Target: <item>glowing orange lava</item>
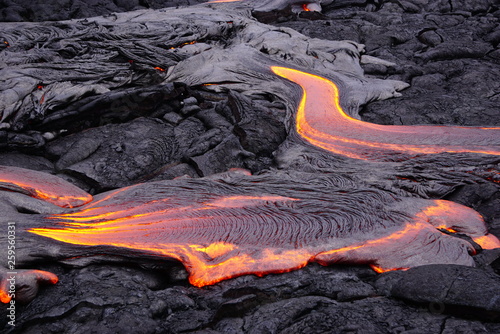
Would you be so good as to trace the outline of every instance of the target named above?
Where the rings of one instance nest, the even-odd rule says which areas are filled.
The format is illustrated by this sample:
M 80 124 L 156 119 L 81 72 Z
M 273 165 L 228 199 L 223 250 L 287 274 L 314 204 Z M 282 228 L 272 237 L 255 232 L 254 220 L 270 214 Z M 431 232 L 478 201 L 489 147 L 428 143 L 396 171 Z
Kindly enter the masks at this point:
M 382 273 L 392 271 L 403 270 L 407 270 L 410 268 L 396 268 L 384 269 L 375 265 L 371 264 L 370 265 L 370 266 L 374 271 L 378 273 Z
M 5 303 L 9 303 L 11 299 L 11 298 L 8 293 L 8 289 L 5 289 L 5 292 L 0 286 L 0 302 Z
M 24 281 L 32 281 L 37 283 L 35 284 L 55 284 L 58 282 L 58 278 L 55 274 L 45 271 L 39 270 L 35 270 L 19 269 L 14 273 L 8 273 L 6 277 L 15 277 L 15 281 L 19 286 L 15 287 L 23 286 Z M 10 281 L 4 278 L 0 282 L 0 302 L 5 303 L 9 303 L 13 297 L 17 295 L 16 288 L 9 286 L 11 284 Z
M 312 255 L 304 249 L 292 249 L 288 250 L 263 248 L 258 251 L 259 255 L 257 259 L 244 252 L 239 245 L 221 240 L 210 242 L 204 241 L 201 234 L 198 243 L 183 242 L 179 235 L 196 228 L 197 223 L 216 218 L 222 214 L 225 218 L 224 209 L 255 208 L 268 204 L 297 201 L 297 199 L 274 195 L 260 196 L 237 196 L 225 196 L 201 203 L 175 207 L 171 207 L 168 199 L 157 200 L 134 206 L 127 205 L 114 207 L 112 211 L 102 213 L 102 209 L 92 213 L 92 208 L 84 207 L 75 213 L 49 216 L 50 220 L 57 219 L 68 228 L 61 229 L 41 228 L 30 229 L 30 232 L 64 242 L 82 245 L 109 245 L 151 252 L 183 262 L 190 273 L 190 282 L 197 287 L 215 283 L 221 280 L 245 274 L 262 274 L 287 271 L 305 266 Z M 168 233 L 168 229 L 178 230 L 178 233 Z M 108 211 L 110 208 L 105 205 L 100 208 Z M 289 269 L 291 261 L 293 265 Z
M 334 153 L 357 159 L 372 160 L 383 160 L 392 152 L 400 152 L 413 155 L 420 154 L 430 154 L 448 152 L 464 152 L 500 155 L 500 127 L 488 128 L 448 126 L 404 126 L 372 124 L 355 119 L 347 115 L 341 107 L 338 88 L 334 83 L 322 77 L 288 68 L 272 66 L 271 68 L 274 73 L 300 85 L 303 90 L 303 95 L 298 108 L 296 118 L 296 131 L 300 136 L 313 145 Z
M 332 193 L 324 194 L 325 198 L 320 200 L 317 192 L 312 198 L 308 191 L 291 191 L 287 186 L 283 192 L 291 196 L 285 196 L 274 193 L 256 195 L 258 185 L 252 180 L 250 188 L 202 180 L 191 180 L 187 184 L 181 181 L 138 185 L 100 195 L 95 201 L 65 214 L 50 215 L 44 218 L 53 228 L 32 228 L 29 232 L 66 243 L 89 246 L 105 245 L 131 249 L 182 262 L 189 273 L 189 282 L 199 287 L 216 283 L 222 280 L 246 274 L 261 275 L 286 272 L 300 268 L 313 261 L 321 264 L 344 263 L 370 264 L 374 270 L 381 272 L 432 263 L 449 263 L 473 265 L 471 256 L 472 246 L 466 241 L 441 233 L 438 228 L 454 229 L 477 239 L 483 238 L 495 246 L 499 240 L 488 234 L 483 219 L 473 210 L 452 202 L 411 199 L 400 208 L 414 218 L 383 219 L 373 224 L 360 212 L 365 209 L 358 199 L 351 201 L 356 208 L 346 208 L 347 204 L 337 205 L 352 197 L 339 192 L 337 201 L 330 201 Z M 273 190 L 271 185 L 267 184 L 257 192 Z M 346 218 L 353 211 L 361 218 Z M 200 191 L 205 186 L 209 193 Z
M 0 189 L 3 189 L 20 192 L 36 198 L 41 199 L 61 207 L 73 208 L 87 203 L 92 200 L 92 196 L 79 188 L 60 178 L 47 173 L 7 166 L 0 166 Z
M 186 42 L 174 47 L 170 47 L 171 50 L 178 49 L 176 48 L 181 48 L 187 45 L 192 45 L 197 43 L 197 41 L 193 41 L 189 42 Z
M 500 242 L 499 240 L 496 236 L 489 234 L 486 235 L 477 237 L 473 237 L 474 242 L 475 242 L 480 245 L 483 249 L 491 249 L 500 248 Z

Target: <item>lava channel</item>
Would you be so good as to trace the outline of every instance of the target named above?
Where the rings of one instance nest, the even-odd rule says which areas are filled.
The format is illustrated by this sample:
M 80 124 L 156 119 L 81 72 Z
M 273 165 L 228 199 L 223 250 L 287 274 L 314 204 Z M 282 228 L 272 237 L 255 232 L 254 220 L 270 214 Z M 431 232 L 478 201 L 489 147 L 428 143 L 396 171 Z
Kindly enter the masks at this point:
M 448 152 L 453 153 L 465 152 L 495 155 L 500 155 L 500 127 L 472 127 L 417 125 L 408 126 L 386 125 L 373 124 L 352 118 L 345 113 L 340 104 L 339 91 L 336 84 L 322 77 L 289 68 L 272 66 L 271 70 L 276 74 L 302 86 L 303 94 L 296 115 L 296 131 L 301 137 L 314 146 L 324 149 L 333 153 L 357 159 L 381 161 L 391 160 L 395 152 L 403 153 L 410 156 Z

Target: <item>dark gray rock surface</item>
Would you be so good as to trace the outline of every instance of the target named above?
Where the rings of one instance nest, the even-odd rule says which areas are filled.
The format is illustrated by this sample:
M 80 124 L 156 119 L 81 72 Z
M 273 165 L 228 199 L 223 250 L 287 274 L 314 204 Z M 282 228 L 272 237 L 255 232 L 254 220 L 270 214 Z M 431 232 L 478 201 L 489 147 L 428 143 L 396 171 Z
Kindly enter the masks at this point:
M 497 292 L 500 288 L 500 280 L 498 276 L 492 273 L 487 275 L 483 270 L 474 268 L 465 268 L 461 266 L 440 266 L 431 265 L 412 268 L 407 271 L 386 273 L 377 279 L 377 284 L 380 284 L 381 292 L 385 294 L 419 303 L 433 303 L 441 305 L 443 309 L 448 306 L 470 308 L 467 312 L 471 312 L 476 308 L 483 311 L 485 316 L 490 316 L 496 314 L 500 308 L 500 301 Z
M 193 5 L 205 2 L 207 0 L 107 0 L 81 0 L 73 1 L 69 0 L 51 1 L 49 2 L 41 0 L 30 1 L 20 0 L 2 0 L 0 3 L 0 21 L 6 22 L 27 21 L 46 21 L 65 20 L 71 18 L 83 18 L 120 12 L 149 8 L 154 9 Z
M 131 327 L 141 333 L 318 333 L 388 333 L 401 332 L 424 333 L 445 332 L 495 333 L 499 331 L 498 312 L 492 311 L 489 303 L 494 297 L 498 279 L 477 269 L 477 284 L 468 289 L 464 286 L 460 287 L 460 279 L 470 278 L 472 269 L 442 266 L 433 271 L 422 266 L 419 273 L 391 273 L 383 275 L 375 281 L 375 274 L 368 268 L 346 267 L 322 267 L 318 265 L 310 265 L 298 271 L 262 277 L 245 276 L 201 289 L 174 280 L 168 283 L 165 274 L 120 266 L 90 266 L 83 269 L 45 268 L 56 272 L 61 280 L 59 285 L 47 288 L 28 306 L 19 308 L 19 333 L 49 333 L 54 331 L 77 333 L 85 333 L 97 329 L 102 333 L 127 332 Z M 405 288 L 406 283 L 414 292 L 420 285 L 424 291 L 416 301 Z M 492 284 L 484 278 L 494 281 L 489 293 L 481 288 L 481 283 Z M 394 298 L 386 296 L 375 288 L 390 289 Z M 468 294 L 475 297 L 466 299 L 456 300 Z M 398 298 L 414 301 L 408 303 Z M 465 279 L 462 284 L 471 284 Z M 441 297 L 449 292 L 446 298 Z

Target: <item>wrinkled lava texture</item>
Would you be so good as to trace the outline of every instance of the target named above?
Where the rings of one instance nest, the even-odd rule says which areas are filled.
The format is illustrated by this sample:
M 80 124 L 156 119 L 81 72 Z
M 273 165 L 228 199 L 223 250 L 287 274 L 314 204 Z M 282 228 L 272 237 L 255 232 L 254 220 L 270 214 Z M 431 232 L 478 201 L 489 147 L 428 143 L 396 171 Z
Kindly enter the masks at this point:
M 500 108 L 500 8 L 491 0 L 458 1 L 317 1 L 311 4 L 298 1 L 262 1 L 252 15 L 292 37 L 310 46 L 302 58 L 259 37 L 261 26 L 244 31 L 255 37 L 238 40 L 238 16 L 217 23 L 214 32 L 171 31 L 166 43 L 139 22 L 130 35 L 94 25 L 66 40 L 55 35 L 71 32 L 71 25 L 57 22 L 49 43 L 34 36 L 17 49 L 12 40 L 39 26 L 24 26 L 17 36 L 15 22 L 60 20 L 104 15 L 112 22 L 114 12 L 196 5 L 206 1 L 57 1 L 45 5 L 38 1 L 0 1 L 0 24 L 1 52 L 12 49 L 18 59 L 0 58 L 1 64 L 15 64 L 17 70 L 6 76 L 0 139 L 0 175 L 2 226 L 17 221 L 19 267 L 40 269 L 23 271 L 18 280 L 28 288 L 36 280 L 58 284 L 41 287 L 36 298 L 27 305 L 16 304 L 16 328 L 9 326 L 6 307 L 0 306 L 0 330 L 15 333 L 87 332 L 190 333 L 361 333 L 500 332 L 500 252 L 496 236 L 500 236 L 499 112 Z M 110 69 L 101 68 L 100 78 L 87 60 L 108 58 Z M 350 40 L 365 45 L 337 44 L 324 54 L 328 41 Z M 249 54 L 247 59 L 218 52 L 217 47 Z M 254 58 L 252 49 L 234 45 L 247 42 L 266 58 Z M 62 62 L 69 61 L 62 80 L 49 71 L 63 71 Z M 216 64 L 233 63 L 234 73 Z M 259 87 L 244 84 L 253 80 L 266 83 Z M 331 56 L 322 73 L 322 58 Z M 20 85 L 15 81 L 24 74 L 28 78 Z M 314 12 L 323 2 L 323 13 Z M 303 39 L 287 28 L 306 35 Z

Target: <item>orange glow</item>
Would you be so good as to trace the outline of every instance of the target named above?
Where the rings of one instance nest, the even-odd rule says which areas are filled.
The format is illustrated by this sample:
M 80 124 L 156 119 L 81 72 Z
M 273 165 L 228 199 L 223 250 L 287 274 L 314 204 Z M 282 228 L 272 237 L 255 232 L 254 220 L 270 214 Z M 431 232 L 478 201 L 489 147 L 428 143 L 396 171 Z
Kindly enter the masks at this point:
M 438 226 L 437 228 L 443 230 L 445 230 L 451 233 L 457 233 L 457 231 L 452 228 L 451 228 L 444 226 L 440 225 L 442 226 Z
M 168 198 L 151 201 L 131 207 L 126 204 L 122 206 L 118 205 L 114 206 L 112 211 L 109 207 L 92 208 L 93 203 L 82 210 L 72 213 L 50 215 L 47 219 L 61 220 L 61 222 L 68 226 L 89 226 L 93 227 L 100 226 L 111 226 L 115 224 L 120 224 L 133 219 L 139 219 L 168 218 L 180 217 L 188 211 L 192 212 L 212 209 L 217 208 L 229 208 L 248 207 L 261 205 L 266 202 L 293 201 L 297 199 L 279 196 L 228 196 L 222 198 L 202 203 L 204 206 L 199 207 L 189 205 L 173 208 L 169 202 Z M 117 191 L 112 194 L 113 196 L 119 192 Z M 106 197 L 108 198 L 112 195 Z
M 465 233 L 473 238 L 486 235 L 487 231 L 484 221 L 480 214 L 474 210 L 456 203 L 444 200 L 432 200 L 433 205 L 429 205 L 416 216 L 429 223 L 437 229 L 443 229 L 453 233 Z M 468 224 L 455 224 L 460 221 L 466 221 Z M 456 219 L 450 219 L 450 217 L 456 217 Z
M 475 237 L 472 239 L 484 249 L 491 249 L 500 248 L 500 240 L 495 236 L 491 234 L 488 234 L 483 236 L 477 237 Z
M 96 219 L 106 217 L 112 215 L 115 211 L 110 211 L 109 208 L 104 209 L 104 211 L 102 207 L 97 207 L 97 205 L 108 200 L 113 197 L 129 189 L 131 187 L 125 187 L 120 189 L 101 194 L 99 195 L 103 198 L 97 198 L 93 201 L 84 207 L 86 208 L 72 213 L 56 214 L 46 217 L 46 219 L 64 219 L 76 221 L 82 220 L 83 221 L 87 221 L 91 219 Z
M 14 167 L 4 166 L 0 166 L 0 189 L 2 188 L 27 194 L 33 197 L 49 202 L 58 206 L 70 208 L 80 206 L 89 202 L 92 200 L 92 196 L 79 188 L 60 178 L 47 173 L 30 170 Z
M 305 11 L 310 11 L 309 7 L 308 9 L 308 5 L 309 4 L 305 3 L 303 4 L 302 5 L 302 9 Z
M 164 72 L 165 72 L 165 69 L 164 69 L 160 67 L 155 67 L 153 68 L 159 71 Z
M 190 41 L 192 42 L 187 42 L 175 47 L 170 47 L 170 49 L 174 50 L 172 49 L 182 48 L 183 46 L 196 44 L 198 42 L 196 41 Z
M 9 303 L 11 299 L 11 298 L 8 293 L 9 292 L 7 292 L 2 289 L 0 289 L 0 302 L 5 303 Z
M 222 85 L 237 84 L 237 82 L 226 81 L 222 81 L 220 82 L 211 82 L 203 83 L 202 86 L 213 86 Z
M 228 253 L 231 251 L 235 250 L 236 248 L 233 244 L 229 244 L 222 242 L 215 242 L 206 247 L 200 247 L 192 246 L 193 250 L 201 252 L 207 254 L 211 259 L 216 258 Z
M 440 264 L 449 263 L 473 266 L 473 261 L 469 254 L 473 253 L 473 248 L 470 243 L 441 233 L 422 220 L 417 216 L 401 228 L 385 236 L 378 238 L 321 253 L 315 256 L 314 261 L 324 265 L 328 265 L 336 263 L 348 263 L 369 264 L 373 270 L 379 273 L 396 270 L 405 270 L 415 266 L 427 264 Z
M 448 152 L 464 152 L 500 155 L 500 127 L 488 128 L 448 126 L 404 126 L 371 124 L 348 116 L 341 107 L 338 88 L 334 83 L 322 77 L 288 68 L 272 66 L 271 70 L 276 74 L 300 85 L 303 90 L 303 95 L 298 108 L 296 118 L 296 131 L 304 139 L 313 145 L 334 153 L 357 159 L 370 160 L 384 160 L 388 154 L 399 152 L 413 155 L 420 154 L 430 154 Z
M 99 194 L 92 202 L 87 205 L 85 210 L 81 210 L 79 211 L 80 213 L 85 212 L 89 210 L 95 210 L 97 205 L 102 203 L 119 194 L 126 191 L 131 187 L 129 186 L 130 187 L 125 187 L 115 190 Z
M 54 215 L 49 219 L 59 219 L 60 223 L 69 227 L 57 229 L 45 228 L 36 228 L 28 231 L 33 233 L 67 243 L 92 246 L 105 245 L 135 249 L 154 253 L 183 262 L 190 275 L 190 283 L 199 287 L 244 274 L 254 274 L 261 275 L 288 271 L 305 266 L 312 255 L 307 249 L 292 249 L 288 250 L 256 247 L 251 253 L 234 243 L 218 240 L 201 243 L 184 242 L 172 232 L 183 234 L 185 229 L 189 230 L 204 221 L 220 216 L 225 217 L 223 209 L 238 208 L 258 208 L 266 203 L 271 204 L 298 201 L 298 199 L 272 195 L 252 196 L 236 195 L 220 197 L 201 203 L 170 208 L 169 198 L 147 202 L 142 206 L 134 206 L 110 211 L 91 216 L 79 214 Z M 73 223 L 74 220 L 83 220 L 88 222 Z M 85 206 L 81 211 L 91 212 Z M 162 238 L 152 236 L 158 233 Z M 103 209 L 110 210 L 106 205 Z M 258 256 L 251 255 L 258 252 Z M 239 219 L 235 217 L 235 222 Z
M 369 248 L 373 246 L 379 246 L 385 244 L 390 244 L 399 240 L 409 235 L 416 234 L 420 231 L 428 227 L 425 223 L 417 223 L 415 224 L 407 224 L 404 228 L 379 239 L 370 240 L 365 242 L 337 249 L 336 249 L 321 253 L 318 257 L 319 260 L 317 262 L 321 264 L 330 264 L 328 263 L 324 263 L 321 258 L 329 256 L 336 254 L 346 253 L 358 250 L 362 248 Z M 384 268 L 385 271 L 392 270 L 398 270 L 393 268 Z
M 485 171 L 491 175 L 489 175 L 485 178 L 491 182 L 500 183 L 500 172 L 491 168 L 489 169 L 488 169 Z
M 408 268 L 395 268 L 385 269 L 375 265 L 371 264 L 370 265 L 370 266 L 374 271 L 378 273 L 382 273 L 392 271 L 402 270 L 404 271 L 410 269 Z
M 58 281 L 58 277 L 54 274 L 46 271 L 38 270 L 31 270 L 21 269 L 15 274 L 12 275 L 17 279 L 23 277 L 28 277 L 32 280 L 36 282 L 36 284 L 42 283 L 43 284 L 56 284 Z M 10 287 L 8 285 L 9 283 L 6 279 L 1 282 L 0 287 L 0 302 L 5 303 L 9 303 L 11 300 L 11 296 L 9 292 L 16 294 L 16 292 L 9 291 Z
M 436 216 L 443 215 L 447 216 L 453 213 L 458 206 L 458 205 L 452 202 L 440 200 L 436 200 L 435 202 L 434 200 L 434 205 L 431 205 L 425 208 L 422 212 L 424 215 L 431 216 Z M 441 228 L 446 228 L 444 227 L 438 227 Z

